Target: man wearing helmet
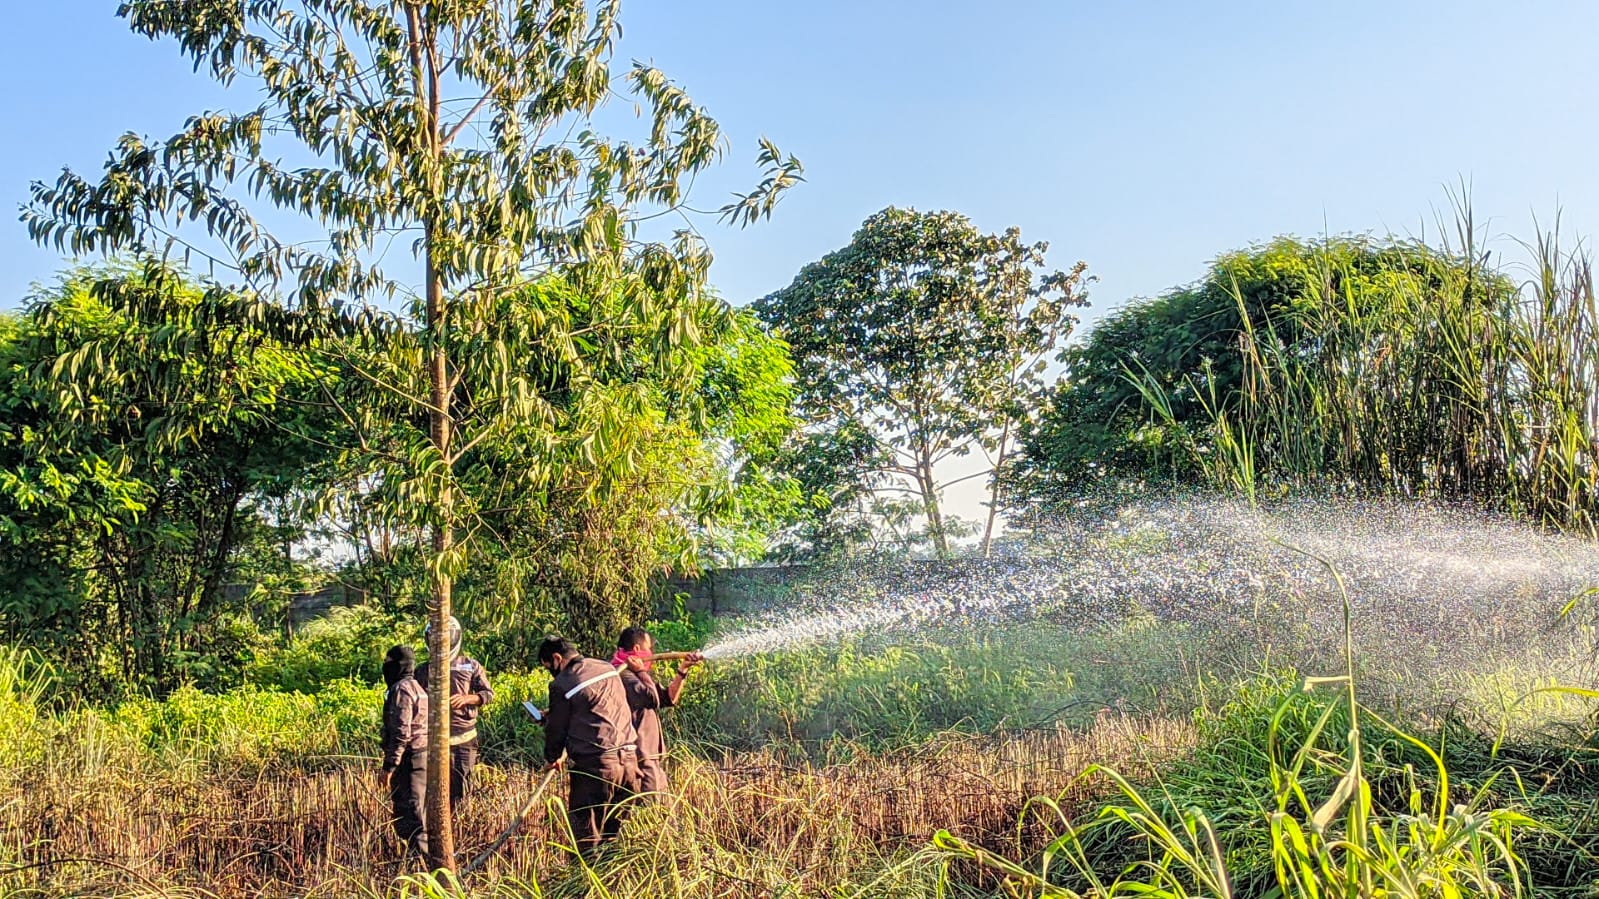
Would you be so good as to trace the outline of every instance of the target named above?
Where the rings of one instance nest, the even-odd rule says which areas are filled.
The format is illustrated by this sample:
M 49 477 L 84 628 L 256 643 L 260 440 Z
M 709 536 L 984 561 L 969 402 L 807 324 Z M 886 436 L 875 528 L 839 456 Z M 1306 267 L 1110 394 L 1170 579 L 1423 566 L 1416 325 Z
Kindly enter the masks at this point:
M 466 793 L 472 772 L 478 760 L 479 742 L 476 727 L 482 707 L 491 702 L 494 695 L 484 668 L 478 661 L 461 654 L 462 630 L 458 620 L 451 616 L 447 624 L 448 668 L 451 679 L 450 701 L 451 749 L 451 766 L 449 791 L 452 809 L 458 805 Z M 425 691 L 428 686 L 432 659 L 416 667 L 415 678 Z M 425 634 L 431 638 L 431 622 Z

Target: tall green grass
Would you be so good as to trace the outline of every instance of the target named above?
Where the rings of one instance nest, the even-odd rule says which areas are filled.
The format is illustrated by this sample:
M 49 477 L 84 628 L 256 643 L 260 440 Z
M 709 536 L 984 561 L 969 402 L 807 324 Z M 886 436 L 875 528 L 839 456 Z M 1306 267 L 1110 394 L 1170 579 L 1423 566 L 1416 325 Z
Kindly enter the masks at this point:
M 1210 775 L 1141 786 L 1104 764 L 1087 772 L 1110 780 L 1120 797 L 1081 823 L 1047 799 L 1040 804 L 1054 812 L 1059 832 L 1040 853 L 1034 870 L 944 831 L 933 842 L 947 857 L 992 870 L 1036 896 L 1066 899 L 1125 896 L 1204 897 L 1262 896 L 1301 899 L 1392 897 L 1396 899 L 1452 899 L 1456 897 L 1520 897 L 1533 895 L 1528 865 L 1516 849 L 1519 837 L 1542 826 L 1521 807 L 1494 804 L 1493 788 L 1500 777 L 1518 778 L 1513 766 L 1494 772 L 1471 790 L 1454 785 L 1442 751 L 1387 720 L 1358 699 L 1352 605 L 1342 577 L 1330 562 L 1322 558 L 1342 600 L 1344 671 L 1338 675 L 1305 678 L 1301 690 L 1276 702 L 1262 734 L 1252 728 L 1209 729 L 1201 750 L 1222 763 L 1194 766 Z M 1135 847 L 1136 855 L 1113 864 L 1099 851 L 1105 830 L 1115 834 L 1109 843 Z M 1219 716 L 1231 726 L 1240 722 L 1237 703 Z M 1324 687 L 1336 691 L 1332 700 L 1311 696 Z M 1219 795 L 1204 796 L 1205 786 L 1219 786 Z M 1249 779 L 1250 772 L 1265 773 L 1265 783 Z
M 1534 895 L 1527 862 L 1518 849 L 1523 837 L 1541 827 L 1522 807 L 1495 804 L 1497 777 L 1468 790 L 1451 784 L 1449 771 L 1437 750 L 1347 699 L 1330 701 L 1287 696 L 1269 719 L 1265 784 L 1244 780 L 1247 764 L 1229 772 L 1210 770 L 1218 788 L 1208 807 L 1198 801 L 1194 782 L 1137 784 L 1106 766 L 1090 771 L 1113 784 L 1120 797 L 1081 822 L 1046 799 L 1038 805 L 1053 815 L 1057 833 L 1029 867 L 943 831 L 934 839 L 946 865 L 960 860 L 987 868 L 1039 897 L 1123 896 L 1200 897 L 1262 896 L 1308 899 L 1327 897 L 1517 897 Z M 1361 744 L 1373 726 L 1385 740 L 1407 746 L 1428 761 L 1426 769 L 1386 762 L 1379 751 Z M 1288 718 L 1312 711 L 1308 729 L 1289 738 Z M 1132 851 L 1106 852 L 1105 846 L 1118 843 Z M 1501 776 L 1514 780 L 1516 771 L 1507 767 Z M 1306 688 L 1334 683 L 1309 681 Z
M 1468 207 L 1461 206 L 1453 236 L 1436 249 L 1412 242 L 1323 241 L 1311 259 L 1297 260 L 1303 282 L 1313 285 L 1276 317 L 1252 321 L 1236 291 L 1242 325 L 1236 340 L 1245 375 L 1237 392 L 1221 395 L 1207 374 L 1184 386 L 1200 398 L 1209 421 L 1207 450 L 1191 446 L 1199 465 L 1216 487 L 1253 497 L 1258 489 L 1329 485 L 1380 494 L 1464 499 L 1509 510 L 1548 525 L 1599 536 L 1599 317 L 1589 253 L 1566 243 L 1557 225 L 1526 245 L 1530 262 L 1524 269 L 1494 262 Z M 1133 362 L 1127 373 L 1154 417 L 1175 425 L 1166 390 Z M 1368 271 L 1372 258 L 1385 260 L 1379 272 Z
M 1460 653 L 1452 679 L 1340 645 L 1345 674 L 1309 683 L 1287 661 L 1330 658 L 1325 633 L 1269 622 L 1296 613 L 1287 600 L 1201 625 L 1142 616 L 1091 629 L 1045 621 L 897 634 L 714 664 L 693 674 L 682 706 L 668 712 L 676 797 L 643 802 L 614 852 L 591 869 L 569 857 L 559 802 L 547 803 L 500 857 L 464 884 L 406 875 L 371 783 L 381 688 L 352 679 L 334 680 L 313 694 L 251 686 L 218 696 L 182 689 L 164 701 L 133 700 L 111 710 L 76 708 L 53 695 L 47 668 L 22 652 L 0 653 L 0 893 L 132 895 L 703 896 L 1323 896 L 1580 896 L 1599 868 L 1599 777 L 1584 698 L 1547 690 L 1585 644 L 1575 615 L 1570 643 L 1510 646 L 1492 657 Z M 500 674 L 482 725 L 486 748 L 477 797 L 462 813 L 462 845 L 481 848 L 527 798 L 542 742 L 518 702 L 544 699 L 547 675 Z M 1438 704 L 1393 706 L 1399 690 L 1438 694 Z

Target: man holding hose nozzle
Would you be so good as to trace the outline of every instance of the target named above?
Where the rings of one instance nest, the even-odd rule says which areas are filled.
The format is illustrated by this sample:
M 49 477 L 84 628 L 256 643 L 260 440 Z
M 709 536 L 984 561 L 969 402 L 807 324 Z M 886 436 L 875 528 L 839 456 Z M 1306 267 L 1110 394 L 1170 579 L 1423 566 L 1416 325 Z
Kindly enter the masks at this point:
M 426 765 L 428 701 L 427 693 L 414 678 L 414 652 L 408 647 L 399 644 L 389 650 L 381 667 L 387 688 L 384 703 L 381 741 L 384 763 L 378 777 L 378 786 L 389 791 L 393 809 L 395 832 L 412 850 L 425 858 L 429 849 L 423 816 L 426 785 Z
M 545 722 L 545 759 L 553 770 L 566 766 L 570 772 L 569 819 L 578 851 L 589 860 L 597 849 L 617 835 L 624 816 L 621 805 L 639 791 L 640 781 L 637 752 L 638 737 L 632 722 L 632 712 L 618 670 L 603 660 L 584 657 L 570 641 L 560 637 L 547 637 L 538 649 L 539 663 L 554 676 L 549 688 L 550 707 Z
M 688 672 L 704 658 L 698 653 L 689 653 L 679 664 L 675 677 L 663 687 L 652 676 L 654 649 L 653 637 L 641 627 L 629 627 L 621 632 L 612 665 L 619 669 L 633 715 L 632 721 L 638 737 L 641 790 L 647 793 L 665 792 L 668 787 L 664 766 L 665 747 L 659 710 L 675 705 L 680 698 Z

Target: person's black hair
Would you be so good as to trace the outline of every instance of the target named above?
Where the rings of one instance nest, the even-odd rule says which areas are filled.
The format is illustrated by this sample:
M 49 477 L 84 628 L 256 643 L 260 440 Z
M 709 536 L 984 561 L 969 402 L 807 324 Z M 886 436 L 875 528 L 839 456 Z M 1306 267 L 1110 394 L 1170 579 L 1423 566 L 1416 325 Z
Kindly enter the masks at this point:
M 547 663 L 559 656 L 567 656 L 577 654 L 578 649 L 570 640 L 559 636 L 548 636 L 540 645 L 537 652 L 538 661 L 542 664 Z
M 408 663 L 414 663 L 415 659 L 415 655 L 414 651 L 411 647 L 404 645 L 395 645 L 389 649 L 385 657 L 385 661 L 389 662 Z
M 638 648 L 650 635 L 644 628 L 636 626 L 629 626 L 622 631 L 618 639 L 618 648 L 624 650 L 632 650 Z

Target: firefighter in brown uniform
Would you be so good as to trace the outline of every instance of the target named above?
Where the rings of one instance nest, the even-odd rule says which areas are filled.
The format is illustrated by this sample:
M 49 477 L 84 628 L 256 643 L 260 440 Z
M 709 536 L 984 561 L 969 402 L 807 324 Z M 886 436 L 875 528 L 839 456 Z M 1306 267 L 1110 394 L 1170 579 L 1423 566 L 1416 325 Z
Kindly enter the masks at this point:
M 551 768 L 560 769 L 564 764 L 570 770 L 569 819 L 578 851 L 588 859 L 601 844 L 616 837 L 625 813 L 619 806 L 638 792 L 640 777 L 637 758 L 637 736 L 632 723 L 632 713 L 618 670 L 604 660 L 585 658 L 569 640 L 551 636 L 538 649 L 539 662 L 554 676 L 549 689 L 550 706 L 545 725 L 545 758 Z
M 680 662 L 675 677 L 664 686 L 655 680 L 651 671 L 654 646 L 652 635 L 640 627 L 629 627 L 621 633 L 612 664 L 618 667 L 633 715 L 633 723 L 638 736 L 638 749 L 642 791 L 649 793 L 665 792 L 668 787 L 664 766 L 665 745 L 659 710 L 675 705 L 681 696 L 688 671 L 702 660 L 696 653 Z
M 395 646 L 388 651 L 382 666 L 384 678 L 388 688 L 385 695 L 381 741 L 383 754 L 382 768 L 378 776 L 379 787 L 389 790 L 393 809 L 393 824 L 396 834 L 415 852 L 426 858 L 428 846 L 423 817 L 426 786 L 426 767 L 428 695 L 414 677 L 414 653 L 409 647 Z
M 475 660 L 461 654 L 462 631 L 458 620 L 451 616 L 448 623 L 451 688 L 450 694 L 451 764 L 449 791 L 452 810 L 459 805 L 469 786 L 472 773 L 478 761 L 479 743 L 476 726 L 482 708 L 491 702 L 494 695 L 483 666 Z M 416 667 L 416 680 L 424 690 L 428 689 L 431 660 Z

